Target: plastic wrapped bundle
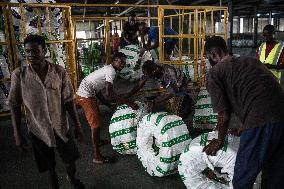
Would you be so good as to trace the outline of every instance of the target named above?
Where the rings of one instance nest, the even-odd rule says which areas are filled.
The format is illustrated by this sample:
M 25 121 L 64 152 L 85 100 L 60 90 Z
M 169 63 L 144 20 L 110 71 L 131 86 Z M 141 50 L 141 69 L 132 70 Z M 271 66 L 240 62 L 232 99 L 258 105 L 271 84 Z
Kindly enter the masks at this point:
M 127 56 L 126 63 L 125 67 L 120 71 L 119 75 L 123 78 L 132 82 L 135 81 L 139 80 L 143 74 L 142 71 L 142 66 L 144 62 L 148 60 L 152 60 L 152 58 L 150 52 L 146 51 L 142 57 L 140 58 L 139 56 L 140 50 L 138 46 L 136 45 L 129 45 L 124 47 L 119 51 L 125 54 Z M 141 61 L 137 61 L 140 59 L 141 59 Z
M 184 151 L 181 155 L 179 161 L 178 169 L 181 177 L 184 183 L 188 189 L 232 189 L 232 180 L 233 178 L 235 161 L 239 144 L 239 137 L 228 135 L 225 140 L 225 143 L 223 148 L 217 152 L 216 156 L 209 156 L 204 152 L 202 152 L 204 146 L 208 144 L 210 140 L 218 137 L 218 132 L 212 132 L 208 133 L 205 133 L 198 137 L 192 140 L 190 144 Z M 209 179 L 206 175 L 208 171 L 213 172 L 216 176 L 211 179 Z
M 42 34 L 47 40 L 58 40 L 63 39 L 64 32 L 62 30 L 62 16 L 60 8 L 50 8 L 49 15 L 49 20 L 47 20 L 45 13 L 45 9 L 39 9 L 39 15 L 37 15 L 37 8 L 34 9 L 30 7 L 24 7 L 24 12 L 26 23 L 25 27 L 26 29 L 25 33 L 30 34 L 39 34 L 39 21 Z M 53 57 L 53 60 L 48 60 L 65 67 L 66 59 L 65 54 L 65 50 L 62 44 L 57 43 L 55 44 L 51 44 L 47 46 L 48 51 L 46 56 L 50 58 Z M 20 7 L 12 7 L 12 13 L 13 25 L 15 32 L 15 38 L 18 43 L 24 40 L 22 34 L 24 31 L 20 30 L 21 19 L 22 15 L 20 13 Z M 56 1 L 52 0 L 10 0 L 11 3 L 56 3 Z M 25 55 L 24 48 L 22 44 L 16 44 L 16 51 L 17 57 L 19 61 L 25 61 Z M 51 35 L 49 38 L 48 31 L 48 21 L 50 22 L 51 30 Z
M 111 138 L 111 143 L 113 147 L 114 150 L 121 154 L 136 154 L 137 148 L 136 143 L 137 131 L 137 127 L 138 123 L 142 118 L 142 117 L 148 113 L 146 104 L 142 103 L 136 102 L 139 106 L 139 110 L 134 110 L 126 105 L 124 105 L 118 106 L 116 110 L 111 119 L 111 123 L 109 127 L 110 136 Z
M 197 102 L 195 106 L 195 113 L 193 119 L 193 126 L 194 128 L 205 129 L 212 129 L 216 126 L 217 122 L 217 114 L 213 112 L 212 103 L 211 104 L 211 99 L 207 90 L 205 90 L 207 89 L 203 87 L 201 88 L 197 98 Z
M 10 77 L 10 73 L 8 63 L 8 57 L 7 48 L 4 47 L 6 46 L 2 46 L 0 45 L 0 84 L 0 112 L 7 111 L 9 110 L 9 107 L 7 103 L 7 100 L 10 88 L 10 83 L 9 79 Z M 3 37 L 0 41 L 4 41 Z M 1 31 L 0 34 L 2 33 L 3 34 Z
M 187 56 L 182 56 L 182 63 L 185 65 L 175 65 L 181 67 L 185 75 L 188 80 L 193 80 L 194 78 L 194 64 L 193 60 L 189 60 L 191 59 Z M 200 78 L 201 74 L 202 74 L 206 75 L 208 72 L 210 68 L 210 64 L 208 60 L 206 58 L 204 61 L 204 72 L 202 73 L 200 69 L 200 60 L 198 60 L 198 75 Z M 179 57 L 171 57 L 171 60 L 179 60 Z
M 137 139 L 136 139 L 138 148 L 137 153 L 139 159 L 142 163 L 146 171 L 152 176 L 156 176 L 161 177 L 176 173 L 177 171 L 178 162 L 180 155 L 185 148 L 191 141 L 187 127 L 183 120 L 179 117 L 166 112 L 158 112 L 160 113 L 149 114 L 143 117 L 139 124 L 137 132 Z

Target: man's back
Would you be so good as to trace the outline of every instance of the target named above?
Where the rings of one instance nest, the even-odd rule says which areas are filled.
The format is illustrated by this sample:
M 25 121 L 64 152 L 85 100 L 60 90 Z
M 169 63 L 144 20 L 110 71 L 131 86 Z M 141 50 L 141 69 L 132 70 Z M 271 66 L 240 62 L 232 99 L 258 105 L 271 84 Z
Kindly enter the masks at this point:
M 238 58 L 227 56 L 220 62 L 211 69 L 209 74 L 208 89 L 212 97 L 212 101 L 215 106 L 215 110 L 219 112 L 225 110 L 225 109 L 233 111 L 238 115 L 246 128 L 261 126 L 268 122 L 275 122 L 284 120 L 284 94 L 278 82 L 271 72 L 262 64 L 257 59 L 250 57 L 242 57 Z

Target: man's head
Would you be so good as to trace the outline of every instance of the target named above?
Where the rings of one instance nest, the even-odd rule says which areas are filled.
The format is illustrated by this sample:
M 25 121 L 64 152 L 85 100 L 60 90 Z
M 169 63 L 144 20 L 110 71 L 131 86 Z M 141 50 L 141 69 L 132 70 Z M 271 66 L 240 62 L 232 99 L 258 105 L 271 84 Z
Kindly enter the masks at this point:
M 128 18 L 128 21 L 131 26 L 135 25 L 136 21 L 136 14 L 133 12 L 131 12 Z
M 150 60 L 148 60 L 142 65 L 142 69 L 144 76 L 151 78 L 159 78 L 159 66 L 157 64 Z
M 206 40 L 205 47 L 204 46 L 205 52 L 205 53 L 211 65 L 212 66 L 213 66 L 219 62 L 222 58 L 228 54 L 228 51 L 227 46 L 225 41 L 222 37 L 218 36 L 213 36 Z
M 148 27 L 146 23 L 145 22 L 141 22 L 139 25 L 139 31 L 141 35 L 146 35 L 148 32 Z
M 25 38 L 24 43 L 25 53 L 28 60 L 31 64 L 35 65 L 39 65 L 43 63 L 45 59 L 45 55 L 47 52 L 45 40 L 43 36 L 37 35 L 30 35 Z
M 275 39 L 275 33 L 276 29 L 275 28 L 273 25 L 266 25 L 263 29 L 263 35 L 265 42 L 269 43 L 274 41 Z
M 113 66 L 115 70 L 121 71 L 124 67 L 126 62 L 126 58 L 127 58 L 125 54 L 121 52 L 116 52 L 118 53 L 115 53 L 113 57 L 112 66 Z

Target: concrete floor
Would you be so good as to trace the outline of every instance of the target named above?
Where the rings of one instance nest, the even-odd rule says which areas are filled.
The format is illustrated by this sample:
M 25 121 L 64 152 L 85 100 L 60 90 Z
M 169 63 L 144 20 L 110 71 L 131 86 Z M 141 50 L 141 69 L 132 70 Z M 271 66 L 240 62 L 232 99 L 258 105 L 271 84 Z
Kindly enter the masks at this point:
M 116 156 L 118 160 L 115 164 L 106 164 L 100 165 L 92 163 L 92 157 L 90 131 L 88 127 L 81 111 L 80 111 L 80 118 L 83 125 L 85 139 L 83 143 L 78 145 L 81 154 L 81 158 L 77 163 L 79 176 L 85 184 L 86 188 L 95 189 L 119 188 L 156 189 L 162 188 L 165 189 L 180 189 L 185 188 L 182 181 L 178 175 L 169 176 L 164 178 L 151 177 L 145 172 L 143 167 L 137 157 L 133 155 L 123 156 L 113 151 L 111 145 L 107 145 L 101 148 L 103 155 Z M 21 154 L 15 146 L 13 138 L 13 132 L 10 120 L 0 120 L 0 167 L 0 189 L 43 189 L 48 188 L 47 175 L 38 173 L 33 157 L 32 152 Z M 60 184 L 63 189 L 67 189 L 71 188 L 65 177 L 66 175 L 64 166 L 57 154 L 57 168 Z M 109 120 L 112 114 L 106 108 L 102 108 L 103 120 L 102 119 L 103 128 L 101 133 L 104 138 L 109 138 L 108 131 Z
M 111 145 L 106 145 L 101 148 L 103 155 L 112 156 L 117 157 L 118 161 L 113 164 L 106 164 L 100 165 L 92 163 L 92 155 L 90 129 L 86 122 L 84 115 L 80 109 L 79 112 L 80 118 L 83 128 L 85 139 L 83 143 L 78 145 L 81 157 L 77 164 L 78 169 L 77 173 L 88 189 L 129 189 L 186 189 L 178 174 L 170 176 L 164 178 L 152 177 L 145 172 L 143 166 L 135 155 L 131 155 L 123 156 L 113 151 Z M 47 175 L 38 173 L 33 157 L 32 152 L 24 154 L 19 152 L 15 145 L 13 137 L 13 130 L 9 118 L 3 119 L 3 117 L 0 121 L 0 189 L 48 189 Z M 104 106 L 101 106 L 102 119 L 101 122 L 102 126 L 101 135 L 103 139 L 109 139 L 108 127 L 112 112 Z M 57 154 L 57 171 L 59 178 L 60 185 L 62 189 L 70 189 L 71 187 L 67 180 L 64 165 Z M 128 84 L 121 84 L 119 81 L 117 87 L 121 91 L 126 91 L 130 88 Z M 194 131 L 189 127 L 192 138 L 200 134 L 200 132 Z M 238 126 L 238 121 L 233 119 L 232 125 Z M 26 134 L 25 124 L 23 120 L 23 129 Z M 186 122 L 188 126 L 192 124 L 187 120 Z

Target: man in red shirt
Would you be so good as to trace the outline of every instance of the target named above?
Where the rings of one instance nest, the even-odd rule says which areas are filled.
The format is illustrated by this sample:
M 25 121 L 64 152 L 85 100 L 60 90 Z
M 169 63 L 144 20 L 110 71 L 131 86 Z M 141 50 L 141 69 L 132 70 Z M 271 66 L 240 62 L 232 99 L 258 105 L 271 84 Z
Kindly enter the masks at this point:
M 283 71 L 284 67 L 284 49 L 283 51 L 284 44 L 280 41 L 276 41 L 275 36 L 275 27 L 272 25 L 266 25 L 263 30 L 263 35 L 265 42 L 261 44 L 259 48 L 256 49 L 256 57 L 269 68 L 272 72 L 279 80 L 281 84 L 284 84 L 284 74 L 280 72 Z

